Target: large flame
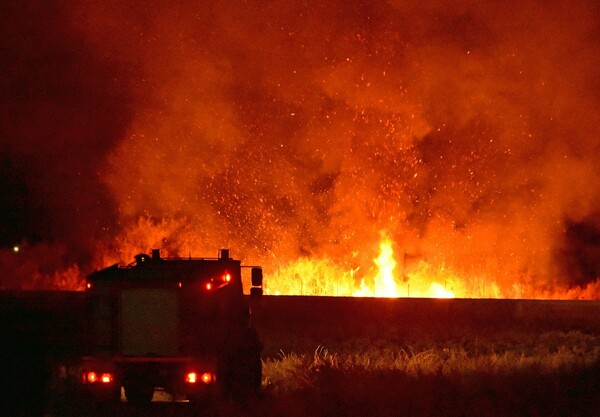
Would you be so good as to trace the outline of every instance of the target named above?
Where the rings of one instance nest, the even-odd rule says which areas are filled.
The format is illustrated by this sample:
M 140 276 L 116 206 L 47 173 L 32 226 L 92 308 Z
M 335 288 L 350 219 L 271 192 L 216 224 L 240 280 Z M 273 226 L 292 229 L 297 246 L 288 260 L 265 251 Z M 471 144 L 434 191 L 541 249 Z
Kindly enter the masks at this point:
M 395 298 L 399 297 L 430 298 L 535 298 L 558 299 L 596 299 L 600 289 L 598 285 L 590 285 L 582 288 L 560 291 L 541 291 L 529 282 L 526 276 L 521 277 L 512 287 L 504 289 L 490 276 L 475 276 L 457 273 L 444 265 L 435 266 L 422 259 L 412 263 L 405 255 L 405 262 L 398 262 L 394 254 L 393 243 L 384 233 L 379 245 L 379 255 L 372 260 L 374 268 L 364 268 L 358 267 L 345 269 L 328 260 L 301 258 L 275 271 L 268 277 L 265 294 L 271 295 L 349 296 L 360 297 L 378 297 Z
M 370 287 L 365 284 L 365 279 L 361 280 L 360 290 L 355 291 L 354 296 L 397 297 L 401 294 L 400 293 L 394 272 L 397 264 L 393 256 L 393 251 L 391 243 L 388 239 L 384 239 L 380 244 L 380 253 L 378 257 L 373 260 L 378 269 L 377 273 L 373 280 L 373 285 Z
M 384 236 L 379 245 L 379 255 L 372 260 L 376 268 L 373 275 L 361 278 L 357 285 L 357 278 L 360 268 L 343 271 L 325 262 L 315 262 L 305 259 L 296 262 L 271 278 L 266 293 L 276 295 L 293 295 L 297 294 L 310 295 L 370 297 L 385 297 L 389 298 L 404 297 L 450 298 L 456 297 L 453 289 L 447 287 L 448 281 L 451 277 L 442 270 L 438 274 L 434 274 L 426 263 L 422 262 L 411 272 L 405 271 L 402 264 L 400 270 L 397 269 L 398 263 L 394 257 L 393 243 L 388 237 Z M 443 284 L 436 280 L 443 279 Z M 457 282 L 455 278 L 452 283 Z

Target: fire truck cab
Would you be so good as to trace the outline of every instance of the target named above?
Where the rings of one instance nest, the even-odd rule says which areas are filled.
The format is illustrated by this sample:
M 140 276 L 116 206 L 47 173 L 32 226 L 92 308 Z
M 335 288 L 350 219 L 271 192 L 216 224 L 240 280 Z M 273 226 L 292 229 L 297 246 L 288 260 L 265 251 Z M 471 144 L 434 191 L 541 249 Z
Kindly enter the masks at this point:
M 153 249 L 151 255 L 137 254 L 134 262 L 126 266 L 114 265 L 88 275 L 86 291 L 89 327 L 87 351 L 82 360 L 81 381 L 84 393 L 94 401 L 127 401 L 133 403 L 146 403 L 151 401 L 156 388 L 161 388 L 179 398 L 197 401 L 218 393 L 231 397 L 243 396 L 259 390 L 261 382 L 261 367 L 260 352 L 262 347 L 256 332 L 250 325 L 250 312 L 243 293 L 240 261 L 230 258 L 228 249 L 221 249 L 218 258 L 161 258 L 159 250 Z M 262 268 L 252 267 L 252 295 L 262 295 Z

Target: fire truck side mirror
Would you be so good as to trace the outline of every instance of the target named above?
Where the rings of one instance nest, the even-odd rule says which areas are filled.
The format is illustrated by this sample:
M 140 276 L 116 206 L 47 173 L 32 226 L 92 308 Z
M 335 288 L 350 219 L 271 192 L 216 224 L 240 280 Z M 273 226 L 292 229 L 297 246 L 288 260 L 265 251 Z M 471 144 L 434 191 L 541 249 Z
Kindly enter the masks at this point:
M 251 278 L 252 286 L 255 287 L 262 287 L 263 279 L 263 277 L 262 268 L 252 268 L 251 273 Z
M 256 297 L 260 298 L 263 294 L 262 283 L 263 285 L 263 277 L 262 268 L 258 267 L 253 267 L 251 270 L 251 281 L 252 287 L 250 290 L 250 294 L 252 297 Z

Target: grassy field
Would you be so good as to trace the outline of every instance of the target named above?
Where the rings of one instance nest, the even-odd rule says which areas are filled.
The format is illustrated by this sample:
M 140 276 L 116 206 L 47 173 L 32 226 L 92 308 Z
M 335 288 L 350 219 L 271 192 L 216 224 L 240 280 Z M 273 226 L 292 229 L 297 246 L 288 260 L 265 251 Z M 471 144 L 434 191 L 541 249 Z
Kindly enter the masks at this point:
M 272 317 L 258 316 L 255 321 L 265 342 L 263 366 L 264 374 L 264 397 L 246 411 L 248 415 L 290 416 L 588 416 L 600 416 L 600 336 L 596 304 L 491 303 L 465 304 L 436 301 L 409 303 L 381 301 L 334 301 L 327 308 L 328 300 L 305 301 L 292 300 L 287 304 L 283 301 L 268 301 L 257 314 L 274 313 Z
M 398 415 L 421 416 L 585 416 L 600 415 L 600 338 L 575 331 L 567 333 L 544 333 L 535 337 L 524 335 L 519 342 L 516 333 L 492 343 L 483 339 L 478 346 L 461 346 L 458 342 L 450 346 L 437 345 L 418 350 L 386 341 L 364 342 L 352 346 L 318 347 L 313 354 L 281 353 L 279 357 L 269 358 L 264 361 L 264 384 L 266 397 L 271 399 L 270 415 L 293 416 L 309 415 L 320 416 L 388 416 Z

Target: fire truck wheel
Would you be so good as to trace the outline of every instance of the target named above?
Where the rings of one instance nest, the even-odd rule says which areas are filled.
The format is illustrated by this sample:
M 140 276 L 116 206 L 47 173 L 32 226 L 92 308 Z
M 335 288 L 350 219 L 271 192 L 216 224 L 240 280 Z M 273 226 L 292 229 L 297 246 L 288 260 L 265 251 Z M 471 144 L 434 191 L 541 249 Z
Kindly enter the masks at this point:
M 239 333 L 237 338 L 233 337 L 228 345 L 230 348 L 221 360 L 220 374 L 220 380 L 225 393 L 228 397 L 237 402 L 243 402 L 252 397 L 259 396 L 262 379 L 262 365 L 260 354 L 262 346 L 254 329 L 248 328 Z
M 88 390 L 79 391 L 75 393 L 75 397 L 70 401 L 61 405 L 59 409 L 53 410 L 52 415 L 68 417 L 73 417 L 88 416 L 86 417 L 116 416 L 120 403 L 120 384 L 118 389 L 98 391 Z
M 262 348 L 262 344 L 259 339 L 257 332 L 253 329 L 250 329 L 246 336 L 248 347 L 247 351 L 248 353 L 244 360 L 244 367 L 246 368 L 247 384 L 248 389 L 254 394 L 258 394 L 262 383 L 262 362 L 260 354 Z
M 131 383 L 124 386 L 125 394 L 128 403 L 138 405 L 143 405 L 148 404 L 151 402 L 154 392 L 154 387 L 147 384 L 141 383 Z
M 195 394 L 197 395 L 188 395 L 188 399 L 192 413 L 193 417 L 206 416 L 213 416 L 218 415 L 216 405 L 215 398 L 211 395 Z

